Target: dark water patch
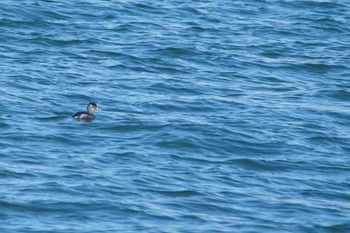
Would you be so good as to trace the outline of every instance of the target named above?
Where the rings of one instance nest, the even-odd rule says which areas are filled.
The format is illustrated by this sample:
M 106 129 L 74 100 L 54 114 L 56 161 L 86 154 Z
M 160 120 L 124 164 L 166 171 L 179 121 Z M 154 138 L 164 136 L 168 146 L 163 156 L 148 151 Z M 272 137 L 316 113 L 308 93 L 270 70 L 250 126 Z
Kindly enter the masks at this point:
M 325 30 L 326 32 L 335 33 L 340 32 L 338 33 L 345 32 L 348 30 L 349 30 L 349 25 L 344 22 L 341 22 L 335 19 L 331 18 L 321 18 L 314 21 L 312 27 L 319 29 Z
M 46 122 L 50 122 L 52 121 L 56 122 L 60 120 L 66 119 L 68 117 L 64 114 L 61 115 L 56 116 L 52 116 L 40 117 L 37 119 L 40 121 Z
M 98 55 L 95 57 L 102 58 L 100 57 L 114 58 L 118 60 L 122 60 L 120 59 L 126 60 L 130 60 L 130 59 L 134 60 L 138 60 L 138 57 L 133 55 L 120 52 L 109 50 L 91 50 L 90 49 L 89 54 L 91 53 L 91 55 Z
M 185 83 L 178 84 L 178 81 L 174 81 L 173 83 L 168 82 L 168 84 L 162 83 L 156 83 L 147 88 L 153 91 L 168 93 L 172 93 L 175 95 L 198 95 L 196 96 L 203 94 L 198 86 L 195 86 L 195 84 Z
M 257 171 L 277 172 L 282 172 L 290 170 L 290 166 L 287 162 L 286 164 L 282 161 L 272 161 L 262 160 L 242 159 L 237 159 L 233 160 L 225 161 L 225 163 L 228 163 L 240 166 Z
M 171 126 L 168 123 L 164 124 L 156 122 L 152 122 L 132 121 L 127 121 L 123 120 L 118 122 L 118 125 L 114 125 L 99 127 L 101 129 L 117 133 L 126 133 L 138 131 L 158 131 L 167 130 L 165 129 Z
M 338 2 L 323 2 L 305 1 L 300 1 L 296 2 L 286 2 L 289 4 L 296 7 L 300 7 L 302 9 L 306 9 L 309 7 L 311 7 L 315 9 L 316 10 L 327 10 L 342 9 L 344 6 L 342 2 L 340 0 L 339 4 Z
M 163 141 L 156 143 L 156 146 L 158 146 L 162 148 L 174 148 L 189 149 L 197 149 L 201 147 L 196 143 L 196 139 L 194 138 L 182 138 L 184 139 L 178 138 L 180 139 L 176 139 Z
M 322 93 L 320 90 L 320 94 L 323 95 L 328 96 L 335 99 L 336 100 L 342 101 L 346 101 L 350 99 L 350 92 L 345 88 L 343 89 L 337 89 L 326 91 L 323 90 Z
M 171 197 L 175 199 L 178 198 L 193 198 L 197 196 L 202 196 L 202 194 L 201 193 L 194 190 L 165 190 L 161 188 L 151 188 L 153 189 L 148 188 L 144 188 L 141 190 L 148 192 L 155 193 L 153 194 L 169 197 Z M 165 205 L 167 205 L 166 203 Z
M 155 50 L 154 53 L 164 56 L 173 57 L 189 57 L 194 56 L 197 54 L 194 50 L 189 48 L 173 47 L 169 47 L 167 48 L 163 48 Z
M 322 232 L 332 232 L 339 233 L 346 232 L 350 230 L 350 225 L 348 224 L 336 224 L 332 225 L 326 225 L 328 226 L 322 225 L 317 225 L 312 227 L 315 228 L 322 230 L 320 231 Z
M 3 168 L 5 169 L 0 170 L 0 176 L 7 179 L 11 180 L 12 179 L 28 179 L 28 180 L 36 178 L 38 176 L 34 173 L 30 172 L 25 172 L 17 171 L 14 169 L 9 169 Z
M 169 102 L 158 103 L 154 102 L 144 104 L 145 109 L 146 108 L 153 109 L 155 112 L 156 110 L 161 111 L 176 112 L 187 111 L 185 110 L 196 112 L 209 112 L 215 110 L 209 106 L 204 103 L 206 102 L 192 103 L 188 103 L 184 106 L 180 107 L 177 105 L 169 101 Z M 207 107 L 204 108 L 203 105 Z M 182 101 L 177 101 L 180 102 Z
M 11 128 L 11 125 L 9 124 L 4 123 L 6 122 L 0 122 L 0 128 L 3 130 Z

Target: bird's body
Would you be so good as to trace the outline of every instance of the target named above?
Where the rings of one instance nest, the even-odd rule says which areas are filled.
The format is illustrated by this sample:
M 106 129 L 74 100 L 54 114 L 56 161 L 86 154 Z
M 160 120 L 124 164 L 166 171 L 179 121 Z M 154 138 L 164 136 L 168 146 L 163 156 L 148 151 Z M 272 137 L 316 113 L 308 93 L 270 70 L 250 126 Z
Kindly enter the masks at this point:
M 100 110 L 100 108 L 94 103 L 89 103 L 87 106 L 87 111 L 85 112 L 76 112 L 71 116 L 77 120 L 82 121 L 90 121 L 94 119 L 95 119 L 95 114 L 93 114 L 93 111 L 96 110 Z
M 76 113 L 71 116 L 77 120 L 83 120 L 87 121 L 92 120 L 95 118 L 95 114 L 86 112 L 78 112 Z

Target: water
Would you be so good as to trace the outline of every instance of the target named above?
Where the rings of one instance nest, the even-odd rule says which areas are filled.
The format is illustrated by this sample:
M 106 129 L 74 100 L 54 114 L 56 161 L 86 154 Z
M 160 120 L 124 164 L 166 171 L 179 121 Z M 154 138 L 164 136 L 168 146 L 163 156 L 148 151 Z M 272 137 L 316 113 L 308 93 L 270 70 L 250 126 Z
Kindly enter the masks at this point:
M 130 232 L 350 232 L 350 181 L 349 146 L 350 130 L 349 9 L 347 1 L 296 0 L 200 1 L 105 1 L 29 0 L 25 1 L 3 0 L 0 4 L 0 130 L 0 232 L 49 232 L 53 233 Z M 73 112 L 84 110 L 88 102 L 95 102 L 102 108 L 92 123 L 78 122 L 70 117 Z

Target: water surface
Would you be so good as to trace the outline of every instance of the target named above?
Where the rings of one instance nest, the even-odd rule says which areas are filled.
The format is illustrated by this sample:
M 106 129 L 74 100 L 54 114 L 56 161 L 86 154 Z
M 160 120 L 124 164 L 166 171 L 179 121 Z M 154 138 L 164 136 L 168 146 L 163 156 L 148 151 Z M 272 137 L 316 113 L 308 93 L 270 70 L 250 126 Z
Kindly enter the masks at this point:
M 0 3 L 0 212 L 0 232 L 52 232 L 58 233 L 79 232 L 279 232 L 350 232 L 350 186 L 349 143 L 350 133 L 349 7 L 345 0 L 326 1 L 308 0 L 190 1 L 99 1 L 33 0 L 23 1 L 5 0 Z M 70 117 L 73 112 L 85 110 L 87 102 L 96 102 L 103 110 L 96 113 L 96 120 L 90 123 L 76 121 Z

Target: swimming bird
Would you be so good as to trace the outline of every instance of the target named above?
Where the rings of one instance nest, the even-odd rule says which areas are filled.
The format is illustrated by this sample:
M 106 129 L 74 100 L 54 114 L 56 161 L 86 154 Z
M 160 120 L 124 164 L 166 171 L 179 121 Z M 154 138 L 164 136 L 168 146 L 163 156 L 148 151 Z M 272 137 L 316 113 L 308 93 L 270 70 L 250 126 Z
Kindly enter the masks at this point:
M 76 119 L 76 120 L 89 121 L 93 120 L 95 117 L 95 115 L 93 113 L 94 110 L 100 110 L 100 108 L 95 104 L 97 103 L 89 103 L 87 106 L 87 112 L 77 112 L 72 115 L 72 117 Z

